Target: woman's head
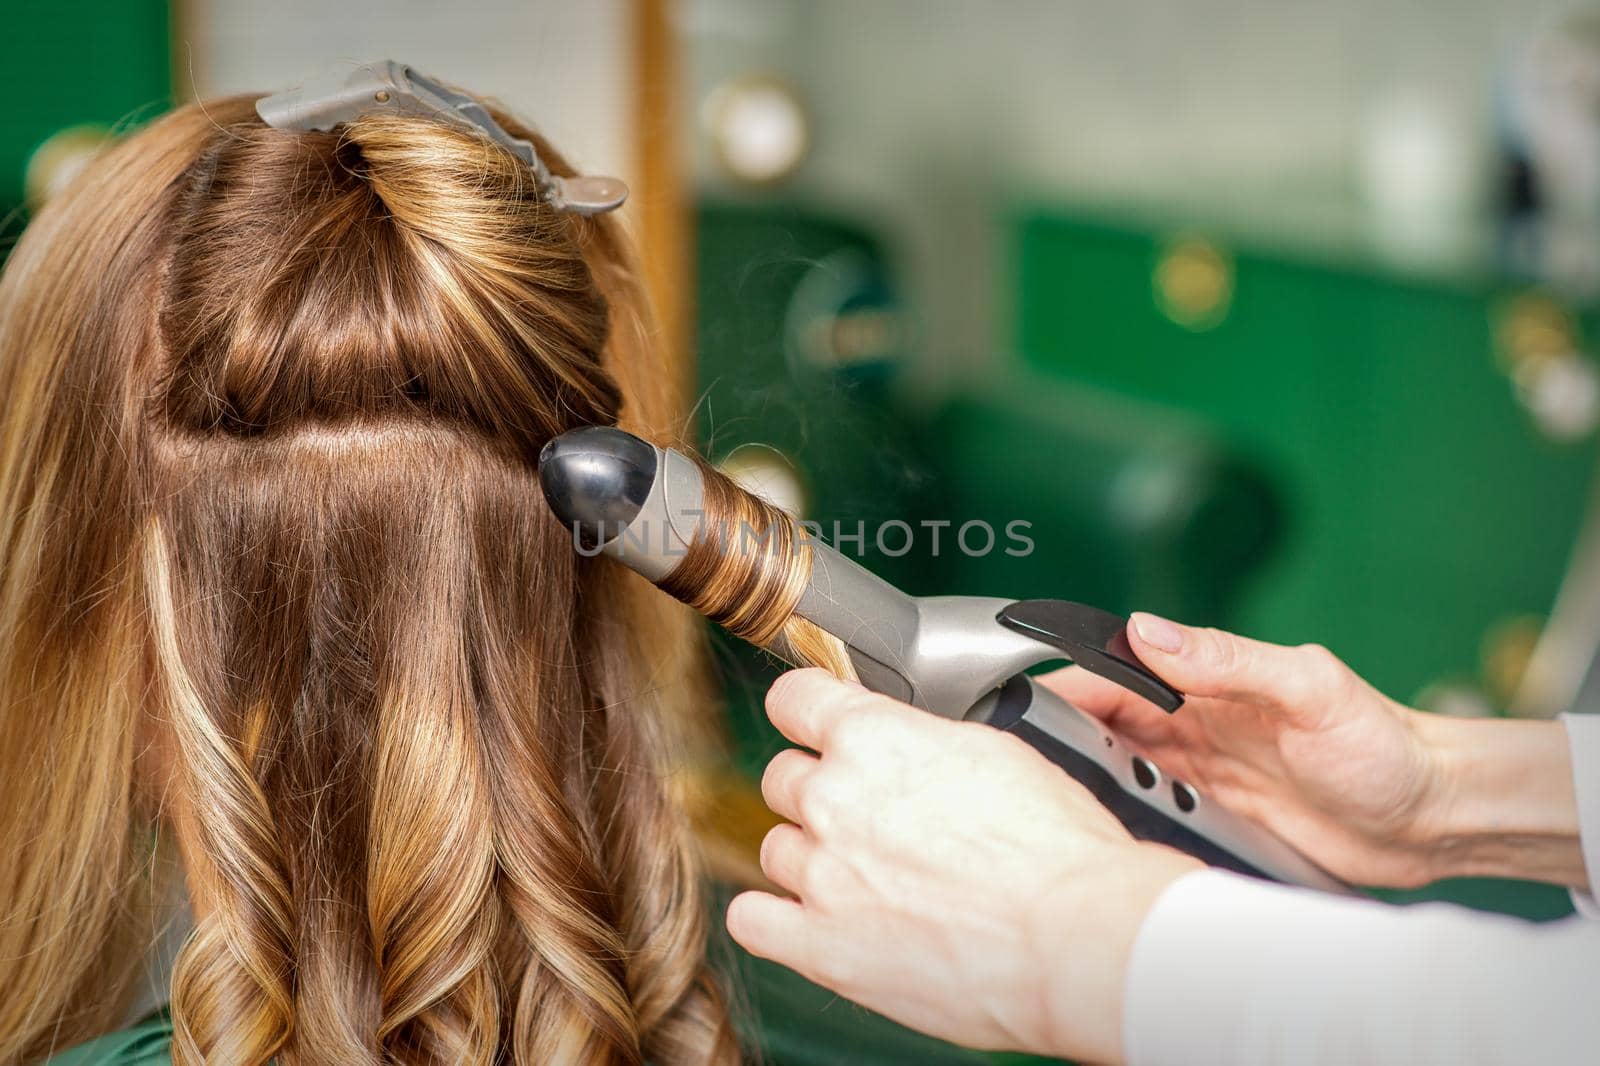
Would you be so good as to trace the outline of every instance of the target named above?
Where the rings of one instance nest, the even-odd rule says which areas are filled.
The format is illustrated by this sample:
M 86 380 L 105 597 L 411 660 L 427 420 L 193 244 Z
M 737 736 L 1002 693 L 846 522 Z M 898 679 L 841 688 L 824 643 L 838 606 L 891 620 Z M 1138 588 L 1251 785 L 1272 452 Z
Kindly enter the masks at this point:
M 685 831 L 656 770 L 672 735 L 668 664 L 683 666 L 687 619 L 664 611 L 605 561 L 580 559 L 541 501 L 535 458 L 548 438 L 580 424 L 621 422 L 658 436 L 667 426 L 672 372 L 646 363 L 646 316 L 612 223 L 554 212 L 519 159 L 468 129 L 398 117 L 365 118 L 325 133 L 267 129 L 243 99 L 180 110 L 118 146 L 41 215 L 16 249 L 0 289 L 0 775 L 0 844 L 19 859 L 0 879 L 0 1060 L 37 1055 L 111 1021 L 134 970 L 141 752 L 168 751 L 157 786 L 180 845 L 200 920 L 175 969 L 172 991 L 179 1060 L 241 1062 L 697 1061 L 736 1055 L 703 960 L 705 919 Z

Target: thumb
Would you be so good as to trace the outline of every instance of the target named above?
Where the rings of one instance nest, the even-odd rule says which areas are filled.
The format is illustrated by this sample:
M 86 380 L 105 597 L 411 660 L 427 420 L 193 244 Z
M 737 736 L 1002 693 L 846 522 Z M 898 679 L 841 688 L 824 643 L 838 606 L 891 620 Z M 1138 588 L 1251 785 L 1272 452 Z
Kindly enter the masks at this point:
M 1312 684 L 1325 667 L 1308 648 L 1294 648 L 1257 641 L 1214 629 L 1185 626 L 1149 613 L 1137 612 L 1129 616 L 1128 641 L 1141 661 L 1178 690 L 1192 695 L 1292 707 L 1311 699 Z M 1320 657 L 1335 663 L 1332 656 L 1324 653 Z

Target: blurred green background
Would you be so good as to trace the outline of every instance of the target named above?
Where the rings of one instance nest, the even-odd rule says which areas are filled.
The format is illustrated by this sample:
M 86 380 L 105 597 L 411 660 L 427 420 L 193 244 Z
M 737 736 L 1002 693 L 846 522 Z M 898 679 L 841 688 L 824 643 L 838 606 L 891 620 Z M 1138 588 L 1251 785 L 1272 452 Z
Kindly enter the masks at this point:
M 1080 3 L 933 4 L 703 0 L 669 6 L 681 56 L 679 149 L 691 192 L 697 435 L 709 455 L 824 525 L 864 531 L 863 561 L 913 592 L 1073 598 L 1121 612 L 1142 608 L 1279 642 L 1323 642 L 1392 697 L 1453 714 L 1551 713 L 1548 693 L 1576 688 L 1565 675 L 1529 679 L 1588 512 L 1600 403 L 1594 357 L 1600 190 L 1573 193 L 1559 145 L 1588 143 L 1543 73 L 1600 70 L 1589 22 L 1529 19 L 1526 4 L 1304 5 L 1168 1 L 1137 12 Z M 626 172 L 626 23 L 638 6 L 468 3 L 381 16 L 376 5 L 100 2 L 14 10 L 0 52 L 12 104 L 0 119 L 0 201 L 11 235 L 22 227 L 30 159 L 36 196 L 82 138 L 61 131 L 133 123 L 180 98 L 290 83 L 329 61 L 391 54 L 465 85 L 500 93 L 585 165 Z M 735 957 L 773 1063 L 981 1061 L 912 1036 L 779 971 Z M 780 746 L 758 711 L 772 663 L 719 638 L 736 761 L 752 774 Z M 1564 892 L 1511 882 L 1458 882 L 1395 898 L 1443 898 L 1542 919 L 1568 912 Z M 970 521 L 1027 524 L 1031 553 L 963 552 L 955 532 Z

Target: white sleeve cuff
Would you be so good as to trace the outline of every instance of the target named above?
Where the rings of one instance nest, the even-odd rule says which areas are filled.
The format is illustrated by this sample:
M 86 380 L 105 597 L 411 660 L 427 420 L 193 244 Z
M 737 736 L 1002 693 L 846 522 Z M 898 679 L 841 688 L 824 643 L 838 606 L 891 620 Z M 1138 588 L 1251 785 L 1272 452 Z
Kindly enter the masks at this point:
M 1130 1066 L 1244 1066 L 1291 1062 L 1301 1066 L 1369 1066 L 1525 1062 L 1578 1063 L 1600 1042 L 1600 1013 L 1588 1006 L 1600 957 L 1600 925 L 1575 919 L 1541 926 L 1437 903 L 1400 907 L 1277 885 L 1208 869 L 1181 877 L 1162 894 L 1142 925 L 1130 959 L 1124 1005 L 1124 1045 Z
M 1588 919 L 1600 919 L 1600 905 L 1595 896 L 1600 890 L 1600 714 L 1564 714 L 1560 718 L 1567 732 L 1573 773 L 1581 846 L 1590 885 L 1590 892 L 1572 891 L 1571 896 L 1576 910 Z

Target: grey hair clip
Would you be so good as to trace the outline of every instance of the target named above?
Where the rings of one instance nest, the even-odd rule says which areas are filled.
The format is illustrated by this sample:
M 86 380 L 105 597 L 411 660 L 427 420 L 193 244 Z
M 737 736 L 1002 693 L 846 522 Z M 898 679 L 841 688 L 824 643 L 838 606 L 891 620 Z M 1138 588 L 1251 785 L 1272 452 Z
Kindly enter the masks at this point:
M 327 130 L 366 114 L 385 112 L 440 119 L 473 128 L 523 159 L 533 171 L 543 199 L 557 210 L 592 216 L 612 210 L 624 203 L 629 190 L 619 178 L 599 176 L 561 177 L 550 173 L 529 141 L 513 136 L 496 122 L 485 107 L 475 98 L 456 92 L 394 60 L 383 60 L 361 65 L 346 76 L 333 75 L 257 100 L 256 111 L 269 126 L 282 129 Z

